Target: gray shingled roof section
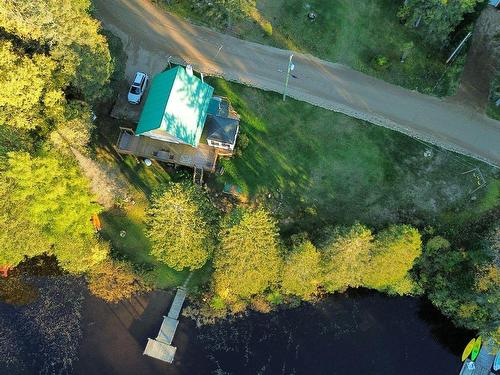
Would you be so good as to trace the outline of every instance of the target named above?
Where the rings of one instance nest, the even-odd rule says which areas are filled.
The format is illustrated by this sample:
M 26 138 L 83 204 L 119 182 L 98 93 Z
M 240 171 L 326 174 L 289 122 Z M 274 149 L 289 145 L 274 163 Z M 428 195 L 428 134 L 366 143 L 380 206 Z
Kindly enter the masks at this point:
M 217 116 L 213 116 L 209 115 L 206 120 L 205 125 L 204 131 L 207 139 L 213 140 L 226 143 L 234 143 L 235 138 L 237 133 L 239 123 L 238 119 Z

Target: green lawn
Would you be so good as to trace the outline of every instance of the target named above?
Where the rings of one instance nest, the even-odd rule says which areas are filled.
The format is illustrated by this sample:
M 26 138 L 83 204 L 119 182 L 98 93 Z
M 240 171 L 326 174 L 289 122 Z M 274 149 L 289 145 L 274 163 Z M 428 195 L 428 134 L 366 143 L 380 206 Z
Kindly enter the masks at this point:
M 280 95 L 225 82 L 219 79 L 210 79 L 217 94 L 228 96 L 242 118 L 241 131 L 249 137 L 249 144 L 240 157 L 223 160 L 224 174 L 215 178 L 214 186 L 219 189 L 226 182 L 237 184 L 253 199 L 265 202 L 275 211 L 286 234 L 304 231 L 311 233 L 326 225 L 349 224 L 357 220 L 376 228 L 395 223 L 408 223 L 420 226 L 449 226 L 455 223 L 445 219 L 469 213 L 465 220 L 473 220 L 500 204 L 499 180 L 494 169 L 480 162 L 430 146 L 398 133 L 304 103 L 289 99 L 283 102 Z M 488 184 L 471 195 L 471 191 L 477 187 L 477 180 L 472 173 L 462 173 L 479 166 Z M 423 155 L 428 149 L 432 154 L 429 158 Z
M 203 2 L 179 0 L 156 0 L 158 4 L 167 10 L 189 19 L 193 22 L 205 25 L 255 42 L 312 54 L 318 57 L 334 62 L 339 62 L 371 75 L 405 87 L 436 95 L 451 95 L 456 89 L 463 65 L 463 57 L 458 58 L 450 68 L 446 70 L 445 61 L 449 51 L 445 49 L 441 51 L 429 48 L 416 32 L 401 24 L 396 14 L 402 2 L 390 0 L 373 0 L 363 1 L 341 0 L 333 2 L 329 0 L 258 0 L 255 7 L 250 9 L 244 18 L 231 21 L 231 27 L 227 27 L 228 22 L 213 11 L 214 7 L 198 6 Z M 306 16 L 310 10 L 318 14 L 314 21 L 310 21 Z M 404 64 L 400 61 L 405 50 L 407 54 Z

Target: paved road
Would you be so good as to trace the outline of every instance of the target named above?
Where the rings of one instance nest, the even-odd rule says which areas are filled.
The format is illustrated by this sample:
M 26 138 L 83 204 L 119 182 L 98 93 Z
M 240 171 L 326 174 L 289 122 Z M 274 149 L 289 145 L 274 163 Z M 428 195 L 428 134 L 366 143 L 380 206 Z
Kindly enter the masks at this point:
M 500 122 L 492 120 L 468 107 L 444 100 L 427 96 L 380 81 L 341 65 L 324 61 L 308 55 L 295 53 L 294 58 L 296 78 L 290 78 L 288 96 L 371 122 L 476 158 L 500 167 Z M 94 0 L 98 18 L 102 21 L 103 27 L 110 30 L 123 40 L 128 57 L 127 72 L 130 77 L 136 67 L 143 67 L 153 74 L 166 65 L 168 56 L 174 56 L 175 63 L 180 59 L 193 65 L 196 70 L 271 91 L 282 92 L 290 51 L 283 50 L 237 39 L 203 27 L 195 26 L 170 14 L 159 10 L 147 0 Z

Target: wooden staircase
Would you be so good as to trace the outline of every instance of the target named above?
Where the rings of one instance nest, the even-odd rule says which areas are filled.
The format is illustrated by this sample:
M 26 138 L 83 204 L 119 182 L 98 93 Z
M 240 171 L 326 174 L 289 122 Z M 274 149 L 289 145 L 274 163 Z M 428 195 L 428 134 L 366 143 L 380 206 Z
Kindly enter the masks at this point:
M 203 182 L 203 168 L 199 168 L 196 166 L 194 166 L 193 179 L 193 183 L 201 185 Z

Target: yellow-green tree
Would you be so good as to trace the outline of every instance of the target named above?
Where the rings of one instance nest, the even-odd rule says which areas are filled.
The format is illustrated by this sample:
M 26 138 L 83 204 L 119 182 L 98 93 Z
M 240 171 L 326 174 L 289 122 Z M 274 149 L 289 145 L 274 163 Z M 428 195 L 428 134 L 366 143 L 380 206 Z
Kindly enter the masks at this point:
M 278 246 L 278 233 L 276 223 L 269 213 L 263 209 L 244 211 L 232 220 L 228 220 L 229 226 L 223 229 L 221 235 L 221 243 L 215 254 L 213 279 L 215 293 L 226 301 L 231 302 L 240 298 L 244 299 L 263 292 L 272 285 L 277 283 L 279 278 L 279 272 L 282 261 Z
M 62 114 L 64 101 L 61 87 L 53 82 L 54 75 L 57 67 L 56 62 L 46 55 L 37 53 L 30 56 L 15 48 L 11 41 L 0 40 L 0 68 L 3 78 L 3 93 L 0 97 L 0 125 L 7 125 L 23 129 L 46 128 L 50 121 L 59 120 L 58 115 Z
M 30 216 L 25 206 L 13 201 L 9 196 L 12 185 L 4 178 L 0 177 L 0 207 L 0 242 L 1 246 L 0 257 L 0 265 L 5 265 L 14 266 L 18 264 L 23 260 L 25 256 L 31 257 L 42 253 L 50 248 L 50 242 L 45 236 L 41 235 L 42 231 L 40 225 L 30 222 Z
M 168 186 L 163 192 L 154 194 L 152 203 L 147 213 L 148 217 L 147 222 L 148 226 L 147 235 L 152 243 L 151 254 L 169 266 L 177 270 L 189 269 L 194 270 L 202 267 L 212 254 L 214 243 L 214 227 L 216 216 L 211 203 L 206 195 L 198 186 L 187 183 L 179 183 Z
M 373 236 L 371 230 L 361 224 L 357 223 L 349 228 L 337 228 L 333 230 L 325 244 L 321 247 L 322 255 L 323 285 L 328 292 L 343 291 L 350 287 L 358 287 L 363 285 L 364 281 L 364 276 L 369 266 L 370 253 L 373 247 Z
M 296 245 L 286 257 L 283 267 L 281 285 L 283 292 L 297 296 L 306 301 L 311 300 L 316 292 L 321 281 L 321 268 L 320 263 L 321 259 L 321 255 L 314 245 L 309 241 L 304 241 L 303 243 Z
M 408 272 L 413 268 L 414 260 L 422 254 L 422 246 L 421 237 L 418 231 L 413 227 L 406 225 L 395 225 L 377 234 L 369 263 L 364 277 L 365 281 L 365 286 L 390 293 L 402 295 L 411 293 L 415 287 L 414 283 Z
M 87 100 L 93 101 L 101 96 L 106 91 L 103 85 L 107 83 L 112 70 L 112 63 L 106 40 L 99 32 L 99 23 L 90 16 L 90 0 L 42 0 L 20 1 L 0 0 L 0 25 L 8 34 L 13 35 L 22 41 L 24 47 L 34 50 L 44 51 L 57 65 L 57 76 L 52 78 L 59 87 L 71 86 Z
M 98 212 L 100 208 L 89 193 L 88 183 L 75 166 L 67 165 L 56 155 L 49 155 L 34 157 L 22 152 L 10 152 L 0 172 L 0 187 L 3 193 L 0 227 L 4 241 L 0 259 L 0 264 L 16 265 L 25 255 L 31 256 L 45 252 L 56 255 L 63 268 L 73 272 L 83 272 L 104 259 L 107 255 L 107 249 L 100 244 L 95 237 L 90 220 L 92 214 Z

